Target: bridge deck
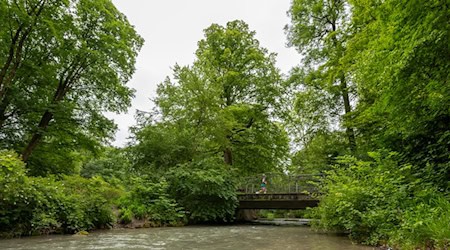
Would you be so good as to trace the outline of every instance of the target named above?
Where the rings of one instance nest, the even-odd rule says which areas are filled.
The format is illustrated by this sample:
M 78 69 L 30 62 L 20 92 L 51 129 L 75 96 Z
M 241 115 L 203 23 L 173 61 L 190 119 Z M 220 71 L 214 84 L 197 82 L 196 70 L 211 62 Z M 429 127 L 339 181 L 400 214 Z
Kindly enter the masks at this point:
M 271 193 L 269 194 L 242 194 L 238 195 L 239 203 L 239 209 L 304 209 L 308 207 L 316 207 L 320 201 L 318 199 L 310 195 L 298 193 Z

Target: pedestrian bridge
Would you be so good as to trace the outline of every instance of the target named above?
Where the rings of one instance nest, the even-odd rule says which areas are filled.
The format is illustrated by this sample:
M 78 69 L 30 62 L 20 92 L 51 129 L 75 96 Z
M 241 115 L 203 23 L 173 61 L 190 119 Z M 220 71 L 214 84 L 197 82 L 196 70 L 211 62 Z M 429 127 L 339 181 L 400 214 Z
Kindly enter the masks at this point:
M 316 207 L 319 202 L 318 196 L 319 194 L 319 186 L 323 175 L 318 174 L 316 175 L 295 175 L 275 174 L 271 173 L 266 175 L 267 183 L 267 190 L 266 194 L 258 193 L 261 180 L 261 176 L 244 178 L 241 181 L 238 197 L 239 203 L 238 209 L 304 209 L 308 207 Z
M 275 194 L 242 194 L 238 195 L 239 205 L 238 209 L 304 209 L 308 207 L 315 207 L 319 204 L 319 200 L 313 196 L 305 194 L 293 194 L 277 193 Z

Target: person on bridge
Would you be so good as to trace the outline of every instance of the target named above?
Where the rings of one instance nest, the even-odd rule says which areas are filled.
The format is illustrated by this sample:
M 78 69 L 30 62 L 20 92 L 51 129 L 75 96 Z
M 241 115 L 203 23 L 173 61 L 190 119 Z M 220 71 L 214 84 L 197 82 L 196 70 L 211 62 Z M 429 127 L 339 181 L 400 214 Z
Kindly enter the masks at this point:
M 261 188 L 260 190 L 255 193 L 258 194 L 262 193 L 266 194 L 267 190 L 266 184 L 267 185 L 266 175 L 264 174 L 263 173 L 260 186 Z

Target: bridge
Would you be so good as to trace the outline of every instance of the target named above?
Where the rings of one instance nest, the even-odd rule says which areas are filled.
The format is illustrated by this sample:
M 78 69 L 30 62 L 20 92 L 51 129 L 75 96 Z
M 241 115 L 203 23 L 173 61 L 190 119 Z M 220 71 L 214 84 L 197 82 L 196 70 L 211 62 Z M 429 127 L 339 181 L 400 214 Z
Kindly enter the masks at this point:
M 315 207 L 319 204 L 318 196 L 319 192 L 318 187 L 323 176 L 324 175 L 317 174 L 289 175 L 277 173 L 266 174 L 267 184 L 267 193 L 255 193 L 259 191 L 262 175 L 257 177 L 250 177 L 244 178 L 240 181 L 238 198 L 239 202 L 239 206 L 238 209 L 304 209 L 308 207 Z

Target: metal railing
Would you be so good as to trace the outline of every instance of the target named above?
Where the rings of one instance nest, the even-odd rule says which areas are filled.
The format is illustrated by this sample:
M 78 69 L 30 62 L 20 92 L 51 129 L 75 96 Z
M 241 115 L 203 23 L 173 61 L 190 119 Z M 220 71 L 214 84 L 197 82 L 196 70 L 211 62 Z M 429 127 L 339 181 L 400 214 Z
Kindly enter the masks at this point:
M 267 183 L 266 185 L 267 193 L 315 193 L 319 192 L 319 186 L 321 179 L 325 176 L 322 174 L 311 174 L 289 175 L 281 173 L 266 173 L 266 179 Z M 246 177 L 241 178 L 238 182 L 238 193 L 257 193 L 261 188 L 262 173 L 261 175 Z

